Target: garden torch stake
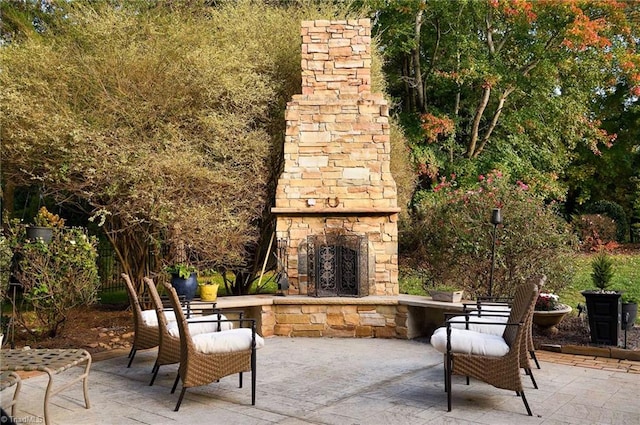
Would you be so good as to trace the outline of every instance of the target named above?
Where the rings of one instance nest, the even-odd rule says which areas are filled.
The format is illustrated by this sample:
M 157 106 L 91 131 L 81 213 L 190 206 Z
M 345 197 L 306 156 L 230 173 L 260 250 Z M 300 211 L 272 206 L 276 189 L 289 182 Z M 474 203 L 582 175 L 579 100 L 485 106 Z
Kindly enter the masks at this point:
M 497 231 L 497 226 L 502 223 L 502 217 L 500 208 L 495 208 L 492 213 L 491 222 L 494 225 L 492 241 L 492 249 L 491 264 L 489 281 L 488 296 L 492 296 L 493 277 L 494 273 L 495 263 L 495 250 Z

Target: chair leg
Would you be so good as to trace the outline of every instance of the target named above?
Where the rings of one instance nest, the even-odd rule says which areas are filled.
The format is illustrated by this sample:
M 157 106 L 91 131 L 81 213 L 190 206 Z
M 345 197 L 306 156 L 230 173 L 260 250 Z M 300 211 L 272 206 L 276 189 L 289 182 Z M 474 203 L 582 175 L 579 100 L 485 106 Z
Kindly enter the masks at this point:
M 532 381 L 533 385 L 535 389 L 538 389 L 538 387 L 531 369 L 527 368 L 525 370 L 526 372 L 530 377 Z
M 157 364 L 157 360 L 154 364 L 153 368 L 152 369 L 152 373 L 156 373 L 159 367 L 158 362 Z
M 541 369 L 540 365 L 537 358 L 534 350 L 530 350 L 530 355 L 532 359 L 533 359 L 535 363 L 537 368 L 540 369 Z
M 252 401 L 252 405 L 255 405 L 255 401 L 256 379 L 256 353 L 255 349 L 252 350 L 251 363 L 251 385 Z
M 452 369 L 451 371 L 452 363 L 451 357 L 448 353 L 446 357 L 447 358 L 446 363 L 446 376 L 445 387 L 447 390 L 447 408 L 449 412 L 450 412 L 452 408 L 451 405 L 452 391 L 451 384 L 451 377 Z
M 128 369 L 131 365 L 137 351 L 137 349 L 133 348 L 132 349 L 130 355 L 130 359 L 127 367 Z
M 151 380 L 149 386 L 153 386 L 155 380 L 157 376 L 159 369 L 159 364 L 158 366 L 156 362 L 156 366 L 155 364 L 153 370 L 153 375 Z
M 243 372 L 240 372 L 239 375 L 239 388 L 242 388 L 243 386 Z
M 174 384 L 172 388 L 171 393 L 172 394 L 174 393 L 177 387 L 180 377 L 179 372 L 174 382 Z
M 186 391 L 186 387 L 183 386 L 183 387 L 180 394 L 178 401 L 174 410 L 174 411 L 178 411 L 182 401 L 185 393 Z
M 443 363 L 444 381 L 444 388 L 445 392 L 448 392 L 447 381 L 447 361 L 446 356 L 445 354 Z
M 131 358 L 135 350 L 135 349 L 132 345 L 132 347 L 128 355 L 128 358 Z
M 527 412 L 529 416 L 533 416 L 530 408 L 525 396 L 524 391 L 520 391 L 519 394 L 523 401 L 525 405 Z

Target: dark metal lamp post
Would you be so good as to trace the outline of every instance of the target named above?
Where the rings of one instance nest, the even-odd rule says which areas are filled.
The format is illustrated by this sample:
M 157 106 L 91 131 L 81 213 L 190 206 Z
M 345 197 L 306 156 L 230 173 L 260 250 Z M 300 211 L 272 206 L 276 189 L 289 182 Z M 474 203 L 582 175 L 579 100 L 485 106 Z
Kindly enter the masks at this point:
M 491 220 L 491 224 L 494 224 L 492 243 L 492 249 L 491 264 L 488 293 L 488 296 L 492 296 L 492 292 L 493 280 L 495 264 L 495 251 L 497 231 L 497 226 L 502 223 L 503 219 L 502 218 L 501 209 L 495 207 L 492 212 Z

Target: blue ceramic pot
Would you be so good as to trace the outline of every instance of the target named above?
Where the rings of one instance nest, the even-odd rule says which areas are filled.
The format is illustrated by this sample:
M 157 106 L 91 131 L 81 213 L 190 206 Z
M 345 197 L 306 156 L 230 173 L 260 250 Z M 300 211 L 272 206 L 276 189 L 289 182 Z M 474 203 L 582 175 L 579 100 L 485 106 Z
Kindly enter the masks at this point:
M 186 279 L 181 278 L 177 275 L 172 275 L 171 284 L 175 289 L 178 296 L 184 296 L 187 300 L 191 300 L 195 297 L 198 285 L 197 280 L 197 273 L 193 273 Z

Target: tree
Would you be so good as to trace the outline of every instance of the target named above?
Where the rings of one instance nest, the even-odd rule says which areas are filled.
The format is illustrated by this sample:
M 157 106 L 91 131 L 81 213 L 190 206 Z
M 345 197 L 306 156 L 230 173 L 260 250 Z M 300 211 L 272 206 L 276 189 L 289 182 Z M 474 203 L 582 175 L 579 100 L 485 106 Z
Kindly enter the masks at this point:
M 104 229 L 127 273 L 136 281 L 160 268 L 161 263 L 180 260 L 237 277 L 229 289 L 235 294 L 246 294 L 266 255 L 272 230 L 269 209 L 280 167 L 286 101 L 301 90 L 300 63 L 300 20 L 335 17 L 341 9 L 331 4 L 305 2 L 270 5 L 264 2 L 227 2 L 211 7 L 195 2 L 176 3 L 122 2 L 60 2 L 49 26 L 40 33 L 28 32 L 0 49 L 3 71 L 0 75 L 0 124 L 3 142 L 2 175 L 4 187 L 36 184 L 60 205 L 85 212 Z
M 455 172 L 463 180 L 497 167 L 508 169 L 515 178 L 527 179 L 531 186 L 556 197 L 564 195 L 566 189 L 561 178 L 576 146 L 584 146 L 595 153 L 614 138 L 592 114 L 591 106 L 599 91 L 624 80 L 631 94 L 640 93 L 640 56 L 635 48 L 639 33 L 637 18 L 638 2 L 489 0 L 485 1 L 447 1 L 439 0 L 399 2 L 376 0 L 368 2 L 376 12 L 376 30 L 388 64 L 387 71 L 391 93 L 402 98 L 401 112 L 419 114 L 425 131 L 414 143 L 414 153 L 429 186 L 436 185 L 439 176 Z
M 595 155 L 585 148 L 577 149 L 567 174 L 569 183 L 568 201 L 571 213 L 588 212 L 604 212 L 591 208 L 595 202 L 610 201 L 619 204 L 625 210 L 622 219 L 615 215 L 609 215 L 619 224 L 627 224 L 625 217 L 631 219 L 634 215 L 634 202 L 639 196 L 635 183 L 640 180 L 640 151 L 639 147 L 640 133 L 640 105 L 637 96 L 629 96 L 629 86 L 620 84 L 603 93 L 594 106 L 594 113 L 602 121 L 602 125 L 608 132 L 616 135 L 615 141 L 599 150 Z M 618 234 L 618 240 L 624 242 L 629 231 L 627 226 L 622 235 Z

